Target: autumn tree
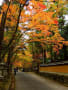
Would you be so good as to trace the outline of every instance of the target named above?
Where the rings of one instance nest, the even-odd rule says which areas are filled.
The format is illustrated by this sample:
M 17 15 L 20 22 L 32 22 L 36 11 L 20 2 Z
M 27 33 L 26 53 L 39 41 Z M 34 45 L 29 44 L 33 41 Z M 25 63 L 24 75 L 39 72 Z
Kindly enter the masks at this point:
M 4 32 L 5 32 L 5 28 L 6 28 L 6 32 L 8 31 L 8 32 L 11 32 L 12 33 L 11 36 L 9 37 L 9 40 L 6 48 L 3 55 L 2 54 L 0 54 L 1 55 L 1 59 L 6 56 L 5 55 L 11 46 L 11 45 L 16 38 L 16 37 L 18 37 L 17 32 L 18 31 L 19 21 L 20 20 L 20 15 L 23 8 L 24 7 L 25 3 L 29 4 L 26 2 L 26 0 L 23 1 L 23 0 L 21 1 L 20 0 L 18 1 L 18 0 L 16 0 L 14 1 L 12 0 L 10 1 L 9 0 L 3 4 L 2 9 L 1 11 L 3 12 L 1 13 L 3 17 L 5 17 L 5 19 L 3 18 L 4 20 L 1 19 L 1 23 L 2 25 L 1 25 L 1 29 L 3 27 L 3 30 L 1 30 L 2 33 L 0 33 L 1 35 L 0 35 L 2 38 L 0 38 L 2 41 L 0 41 L 0 43 L 3 43 L 3 40 L 4 40 Z M 2 53 L 2 49 L 0 49 L 1 52 Z M 5 15 L 2 14 L 2 13 L 5 13 Z M 3 46 L 3 45 L 0 45 Z M 10 4 L 10 3 L 12 3 Z M 15 23 L 15 22 L 17 22 Z M 7 29 L 9 29 L 7 30 Z M 12 9 L 13 8 L 13 9 Z M 3 33 L 3 34 L 2 33 Z M 5 37 L 6 38 L 6 37 Z M 2 60 L 1 61 L 2 61 Z
M 55 12 L 51 10 L 49 11 L 48 7 L 47 6 L 43 4 L 43 2 L 36 1 L 32 0 L 32 5 L 30 2 L 30 4 L 32 8 L 33 9 L 28 10 L 30 11 L 30 16 L 32 16 L 28 19 L 26 20 L 30 23 L 28 23 L 28 27 L 31 28 L 29 29 L 33 31 L 29 32 L 29 37 L 30 37 L 28 41 L 29 42 L 40 42 L 46 45 L 47 47 L 47 45 L 52 46 L 52 48 L 54 51 L 55 52 L 58 54 L 59 53 L 59 49 L 61 49 L 63 45 L 62 44 L 64 40 L 61 36 L 58 29 L 58 19 L 57 15 L 53 15 L 58 11 Z M 39 33 L 37 33 L 38 30 Z

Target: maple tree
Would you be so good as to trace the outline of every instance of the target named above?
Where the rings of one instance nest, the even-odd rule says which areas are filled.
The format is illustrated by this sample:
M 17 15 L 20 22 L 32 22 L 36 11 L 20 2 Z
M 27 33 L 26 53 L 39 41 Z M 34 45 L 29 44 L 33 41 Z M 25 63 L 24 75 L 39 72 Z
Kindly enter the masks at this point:
M 29 26 L 27 27 L 32 28 L 32 32 L 29 32 L 30 38 L 31 39 L 27 42 L 38 42 L 45 43 L 47 45 L 51 45 L 52 43 L 53 50 L 58 53 L 59 50 L 57 50 L 62 48 L 62 44 L 64 40 L 61 36 L 59 32 L 58 28 L 57 24 L 58 26 L 58 18 L 56 16 L 52 16 L 54 15 L 54 12 L 52 11 L 45 10 L 47 9 L 45 5 L 42 4 L 44 3 L 38 4 L 41 2 L 37 1 L 39 2 L 36 1 L 36 2 L 33 0 L 33 7 L 37 8 L 35 9 L 34 10 L 34 15 L 33 13 L 32 18 L 30 18 L 29 22 Z M 39 33 L 37 33 L 38 30 Z
M 63 43 L 65 42 L 63 38 L 61 36 L 57 25 L 60 24 L 58 22 L 58 18 L 55 18 L 59 15 L 56 13 L 58 13 L 57 9 L 57 5 L 53 7 L 53 10 L 50 9 L 50 6 L 49 8 L 46 12 L 48 16 L 48 12 L 49 14 L 49 17 L 47 17 L 46 15 L 47 19 L 43 17 L 42 17 L 44 13 L 41 11 L 45 8 L 46 10 L 46 6 L 39 2 L 37 2 L 39 3 L 34 2 L 34 0 L 33 0 L 33 3 L 35 3 L 35 7 L 33 4 L 34 9 L 33 7 L 34 13 L 35 14 L 32 13 L 34 15 L 30 15 L 30 19 L 27 19 L 28 15 L 27 16 L 25 20 L 25 17 L 23 21 L 26 20 L 29 22 L 32 22 L 30 23 L 29 24 L 29 28 L 30 28 L 32 32 L 30 32 L 28 33 L 30 37 L 30 40 L 27 42 L 39 42 L 43 43 L 41 42 L 45 43 L 46 42 L 47 43 L 47 46 L 49 42 L 50 45 L 52 49 L 53 47 L 54 53 L 55 51 L 58 55 L 60 53 L 58 52 L 60 48 L 61 49 L 63 47 Z M 49 39 L 47 42 L 45 41 L 47 40 L 47 39 L 40 38 L 45 36 L 45 34 L 44 34 L 41 33 L 41 32 L 41 29 L 43 33 L 44 33 L 44 30 L 43 30 L 45 27 L 44 22 L 45 24 L 45 21 L 43 22 L 44 19 L 48 20 L 48 24 L 50 25 L 46 25 L 46 29 L 47 29 L 50 27 L 51 28 L 50 32 L 49 29 L 47 32 L 47 34 L 45 30 L 45 32 L 46 34 L 48 39 Z M 53 17 L 51 19 L 50 15 L 50 13 Z M 50 16 L 51 21 L 50 22 L 48 18 L 49 18 Z M 39 18 L 41 17 L 43 19 L 40 20 Z M 56 7 L 56 12 L 54 12 L 55 10 Z M 36 32 L 40 32 L 40 33 L 36 34 L 38 33 Z M 31 13 L 31 11 L 29 8 L 30 12 Z M 39 8 L 37 6 L 39 5 Z M 40 8 L 41 6 L 41 9 L 38 9 Z M 53 26 L 50 26 L 51 24 Z M 64 2 L 59 2 L 62 3 Z M 54 4 L 53 2 L 52 5 Z M 32 20 L 31 18 L 32 16 Z M 40 22 L 40 24 L 38 23 Z M 59 38 L 60 36 L 60 40 Z M 38 21 L 39 19 L 39 22 Z M 51 37 L 52 36 L 54 37 Z
M 58 27 L 59 26 L 60 34 L 61 34 L 61 36 L 63 37 L 63 34 L 64 34 L 64 29 L 66 25 L 65 17 L 67 13 L 68 7 L 67 7 L 67 2 L 68 2 L 67 0 L 56 0 L 55 5 L 57 8 L 58 21 L 59 21 Z M 59 56 L 61 59 L 67 60 L 67 53 L 68 53 L 67 48 L 68 47 L 68 44 L 67 43 L 68 43 L 68 40 L 65 39 L 65 36 L 64 39 L 65 39 L 65 42 L 64 43 L 66 43 L 66 44 L 63 44 L 63 48 L 60 50 L 60 53 Z M 67 35 L 66 36 L 67 36 Z M 62 57 L 62 58 L 61 58 Z

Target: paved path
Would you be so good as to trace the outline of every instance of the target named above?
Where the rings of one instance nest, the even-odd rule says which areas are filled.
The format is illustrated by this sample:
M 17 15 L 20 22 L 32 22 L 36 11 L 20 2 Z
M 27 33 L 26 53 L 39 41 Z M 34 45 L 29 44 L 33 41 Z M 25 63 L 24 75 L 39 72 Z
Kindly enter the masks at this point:
M 16 90 L 68 90 L 68 87 L 66 87 L 51 80 L 46 79 L 37 75 L 33 73 L 32 73 L 18 72 L 16 76 Z

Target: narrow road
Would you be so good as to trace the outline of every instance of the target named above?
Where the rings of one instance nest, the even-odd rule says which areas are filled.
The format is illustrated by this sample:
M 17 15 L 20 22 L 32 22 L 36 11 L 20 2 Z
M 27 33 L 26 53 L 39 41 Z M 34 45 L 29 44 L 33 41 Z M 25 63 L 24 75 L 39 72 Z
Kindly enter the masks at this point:
M 68 87 L 66 87 L 60 84 L 48 79 L 46 79 L 37 75 L 33 73 L 22 72 L 18 72 L 16 76 L 16 90 L 68 90 Z

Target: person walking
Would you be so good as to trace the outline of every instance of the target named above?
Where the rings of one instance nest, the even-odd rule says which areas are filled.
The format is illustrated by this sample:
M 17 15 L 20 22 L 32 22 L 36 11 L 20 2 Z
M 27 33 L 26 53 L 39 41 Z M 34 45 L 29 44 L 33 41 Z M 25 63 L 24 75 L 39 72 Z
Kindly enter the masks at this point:
M 14 75 L 16 75 L 17 70 L 18 69 L 14 68 Z

